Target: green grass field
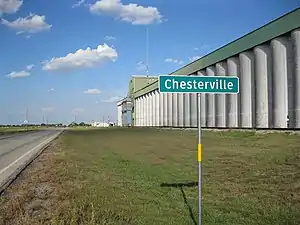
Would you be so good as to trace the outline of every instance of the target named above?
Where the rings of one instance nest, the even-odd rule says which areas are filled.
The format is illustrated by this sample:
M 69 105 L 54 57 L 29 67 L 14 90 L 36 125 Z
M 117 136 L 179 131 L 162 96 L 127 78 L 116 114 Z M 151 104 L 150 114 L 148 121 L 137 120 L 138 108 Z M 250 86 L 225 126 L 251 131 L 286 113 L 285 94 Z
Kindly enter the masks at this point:
M 13 134 L 11 133 L 26 132 L 31 131 L 39 129 L 38 127 L 26 127 L 21 126 L 17 127 L 0 127 L 0 135 Z
M 34 177 L 27 185 L 23 184 L 16 191 L 24 194 L 24 189 L 29 189 L 33 185 L 52 182 L 57 191 L 55 195 L 56 206 L 51 212 L 51 219 L 39 218 L 40 224 L 113 224 L 120 225 L 124 224 L 157 225 L 176 224 L 180 225 L 197 224 L 197 157 L 196 148 L 197 144 L 196 131 L 141 129 L 132 128 L 124 129 L 113 129 L 83 130 L 68 130 L 57 140 L 51 151 L 46 154 L 53 154 L 46 162 L 44 167 L 35 170 L 28 175 Z M 256 134 L 252 132 L 219 132 L 205 131 L 203 138 L 203 225 L 281 225 L 286 224 L 293 225 L 300 224 L 300 140 L 299 135 L 282 134 Z M 17 211 L 5 214 L 9 208 L 5 207 L 2 217 L 9 221 L 9 215 L 20 218 L 25 215 L 23 211 Z M 21 224 L 33 224 L 37 217 L 28 216 Z M 10 211 L 13 207 L 14 203 L 10 203 Z M 8 197 L 4 202 L 12 201 Z

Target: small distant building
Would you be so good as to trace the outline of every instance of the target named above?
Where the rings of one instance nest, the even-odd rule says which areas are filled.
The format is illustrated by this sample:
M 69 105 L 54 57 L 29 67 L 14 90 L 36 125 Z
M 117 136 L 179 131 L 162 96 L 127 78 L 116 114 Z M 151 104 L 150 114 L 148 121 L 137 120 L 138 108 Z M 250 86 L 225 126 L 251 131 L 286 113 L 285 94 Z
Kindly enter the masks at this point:
M 132 102 L 130 97 L 125 97 L 127 98 L 123 99 L 122 106 L 122 125 L 125 126 L 131 126 L 132 124 Z
M 145 86 L 149 85 L 152 82 L 157 81 L 158 77 L 156 76 L 137 75 L 133 75 L 129 85 L 129 89 L 128 92 L 127 97 L 118 101 L 117 104 L 117 126 L 134 126 L 135 122 L 134 117 L 135 119 L 135 112 L 133 98 L 134 100 L 134 96 L 133 94 L 138 90 L 139 90 Z
M 129 97 L 127 97 L 117 102 L 117 126 L 131 126 L 132 124 L 132 110 L 133 110 L 131 98 Z

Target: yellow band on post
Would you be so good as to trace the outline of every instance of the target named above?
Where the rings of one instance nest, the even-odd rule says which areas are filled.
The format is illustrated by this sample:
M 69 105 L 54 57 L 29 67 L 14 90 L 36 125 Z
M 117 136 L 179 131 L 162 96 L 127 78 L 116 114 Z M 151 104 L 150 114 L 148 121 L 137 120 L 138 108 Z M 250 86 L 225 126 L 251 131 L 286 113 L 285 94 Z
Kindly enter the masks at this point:
M 202 144 L 198 144 L 198 161 L 201 162 L 202 160 Z

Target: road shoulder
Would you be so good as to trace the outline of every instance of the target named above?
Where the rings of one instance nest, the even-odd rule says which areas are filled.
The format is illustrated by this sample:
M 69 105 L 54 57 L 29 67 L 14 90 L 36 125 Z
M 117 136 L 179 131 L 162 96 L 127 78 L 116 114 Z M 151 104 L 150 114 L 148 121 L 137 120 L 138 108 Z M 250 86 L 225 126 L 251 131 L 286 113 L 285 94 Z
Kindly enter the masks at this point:
M 66 167 L 65 161 L 63 160 L 63 154 L 56 141 L 54 141 L 47 147 L 41 155 L 37 158 L 23 171 L 21 173 L 11 186 L 10 186 L 5 190 L 0 199 L 0 224 L 20 224 L 24 225 L 35 224 L 42 219 L 43 221 L 47 221 L 58 216 L 63 206 L 69 203 L 66 201 L 60 201 L 63 195 L 71 195 L 72 185 L 68 186 L 69 182 L 62 169 Z

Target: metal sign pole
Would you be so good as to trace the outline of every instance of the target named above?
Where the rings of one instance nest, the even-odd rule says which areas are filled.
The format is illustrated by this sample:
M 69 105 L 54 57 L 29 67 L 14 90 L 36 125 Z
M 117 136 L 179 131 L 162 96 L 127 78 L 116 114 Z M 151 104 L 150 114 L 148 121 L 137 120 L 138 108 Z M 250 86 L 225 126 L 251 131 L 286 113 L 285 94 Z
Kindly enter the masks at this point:
M 197 93 L 197 104 L 198 124 L 198 213 L 199 219 L 198 224 L 201 225 L 202 223 L 202 153 L 201 134 L 201 93 Z

